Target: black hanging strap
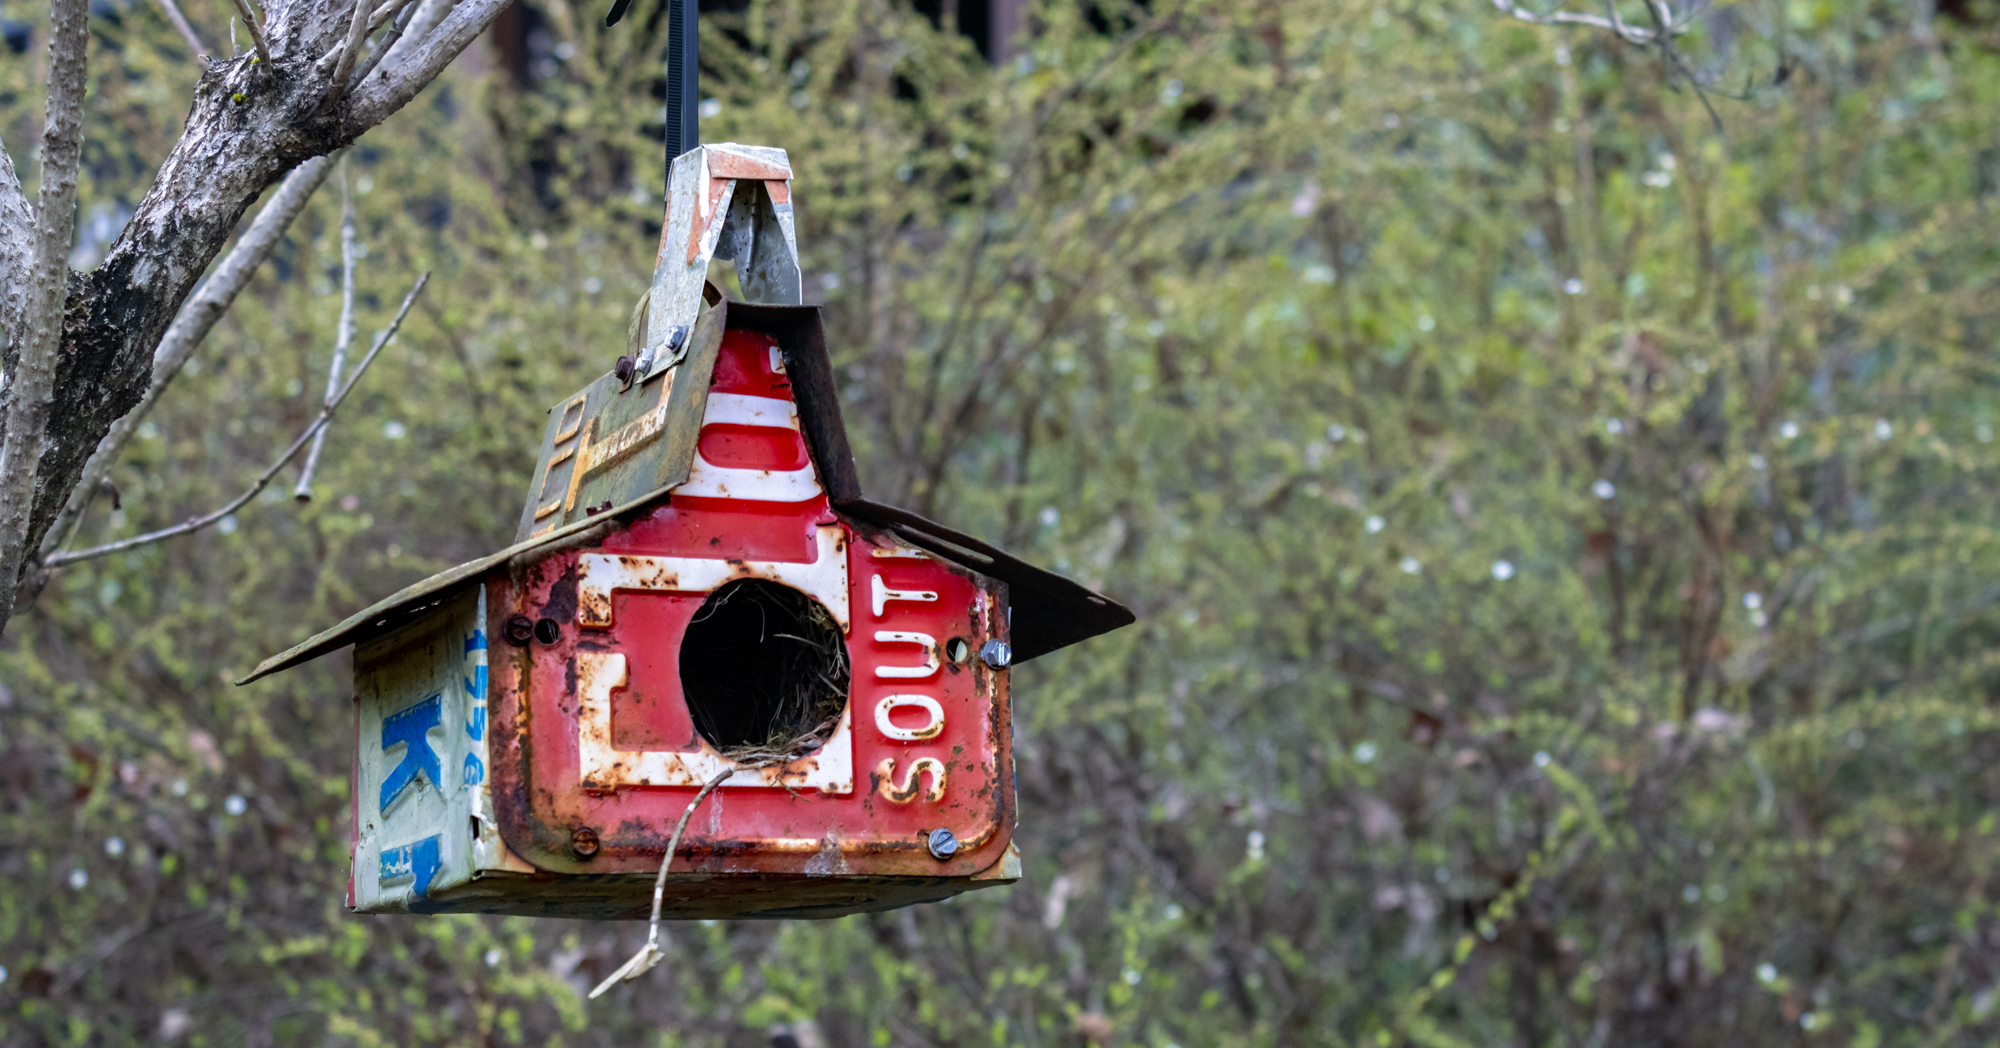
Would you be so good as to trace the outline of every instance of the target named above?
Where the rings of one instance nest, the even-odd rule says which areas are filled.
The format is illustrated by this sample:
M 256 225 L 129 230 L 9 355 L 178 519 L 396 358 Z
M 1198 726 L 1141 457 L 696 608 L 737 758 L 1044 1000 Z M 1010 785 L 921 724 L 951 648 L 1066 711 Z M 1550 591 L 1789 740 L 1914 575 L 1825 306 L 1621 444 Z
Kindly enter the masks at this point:
M 673 159 L 699 145 L 698 115 L 698 36 L 697 21 L 699 0 L 667 0 L 670 39 L 667 60 L 667 95 L 665 140 L 670 166 Z M 608 28 L 621 20 L 630 8 L 632 0 L 615 0 L 604 20 Z
M 698 0 L 668 0 L 671 38 L 668 51 L 666 133 L 665 138 L 669 161 L 699 146 L 697 82 L 698 78 Z

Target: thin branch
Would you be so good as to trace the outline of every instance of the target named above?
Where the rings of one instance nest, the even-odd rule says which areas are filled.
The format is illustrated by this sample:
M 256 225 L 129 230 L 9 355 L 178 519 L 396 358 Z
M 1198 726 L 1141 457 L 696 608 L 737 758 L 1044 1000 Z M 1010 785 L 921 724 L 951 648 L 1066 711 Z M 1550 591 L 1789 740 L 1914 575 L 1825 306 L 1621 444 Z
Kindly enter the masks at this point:
M 177 30 L 191 49 L 192 54 L 205 66 L 212 61 L 207 49 L 181 11 L 175 0 L 158 0 L 169 21 Z
M 194 532 L 224 518 L 256 497 L 284 467 L 324 430 L 335 412 L 382 350 L 395 335 L 417 297 L 427 284 L 430 274 L 427 270 L 417 280 L 403 301 L 390 326 L 377 335 L 369 351 L 335 397 L 331 398 L 316 418 L 261 475 L 249 489 L 219 509 L 164 529 L 77 551 L 64 551 L 48 558 L 44 564 L 54 567 L 89 559 Z
M 352 83 L 359 83 L 382 63 L 399 41 L 419 9 L 412 4 L 412 0 L 391 0 L 403 8 L 389 28 L 352 76 Z
M 0 331 L 22 333 L 28 290 L 27 275 L 31 272 L 34 249 L 35 211 L 23 192 L 11 157 L 0 143 Z
M 371 10 L 367 0 L 353 0 L 353 10 L 348 33 L 335 68 L 329 80 L 321 106 L 322 111 L 332 106 L 346 91 L 361 43 L 371 28 L 370 21 Z
M 81 144 L 81 107 L 86 84 L 89 0 L 53 0 L 50 67 L 30 296 L 21 330 L 23 337 L 9 373 L 4 438 L 0 440 L 0 625 L 10 618 L 28 544 L 39 470 L 54 391 L 54 376 L 63 320 Z
M 1624 21 L 1613 6 L 1608 16 L 1559 11 L 1544 14 L 1531 11 L 1507 0 L 1493 0 L 1494 7 L 1503 15 L 1534 24 L 1550 25 L 1559 24 L 1577 24 L 1611 31 L 1630 43 L 1642 45 L 1651 43 L 1658 39 L 1658 31 L 1632 26 Z M 1673 20 L 1670 13 L 1663 32 L 1668 35 L 1681 35 L 1692 29 L 1691 18 Z
M 342 268 L 342 299 L 326 394 L 326 403 L 331 404 L 340 386 L 343 367 L 355 333 L 354 312 L 355 276 L 358 240 L 345 160 L 340 165 L 340 182 L 342 206 L 341 234 Z M 310 503 L 312 497 L 311 482 L 324 446 L 327 430 L 324 426 L 313 440 L 293 493 L 294 500 Z
M 351 94 L 346 122 L 349 127 L 366 128 L 374 126 L 412 99 L 487 28 L 493 20 L 513 0 L 463 0 L 405 58 L 383 74 L 359 85 Z
M 363 39 L 409 6 L 414 0 L 388 0 L 370 14 L 366 28 L 362 33 Z M 314 75 L 325 76 L 348 52 L 347 42 L 345 38 L 336 43 L 315 62 Z M 361 76 L 355 75 L 351 80 L 359 80 Z
M 262 64 L 268 69 L 271 61 L 267 40 L 256 15 L 250 7 L 247 0 L 232 0 L 253 38 L 253 44 Z
M 1693 88 L 1709 116 L 1717 135 L 1726 134 L 1723 121 L 1708 97 L 1708 93 L 1704 86 L 1674 44 L 1669 28 L 1673 25 L 1673 15 L 1666 0 L 1649 0 L 1648 9 L 1659 31 L 1658 46 L 1668 65 L 1671 73 L 1677 72 L 1684 77 Z
M 39 553 L 45 558 L 57 552 L 102 486 L 119 454 L 169 385 L 269 256 L 346 150 L 305 161 L 288 174 L 221 262 L 178 312 L 154 353 L 151 383 L 138 405 L 114 424 L 93 453 L 61 514 L 46 533 Z
M 438 26 L 454 7 L 454 0 L 418 0 L 400 31 L 400 37 L 385 50 L 383 60 L 376 65 L 383 70 L 379 75 L 386 76 L 388 70 L 396 67 Z M 362 81 L 357 77 L 357 85 Z
M 632 981 L 659 963 L 665 954 L 659 943 L 659 922 L 668 870 L 682 836 L 694 812 L 704 799 L 737 770 L 732 767 L 719 772 L 700 789 L 685 809 L 666 847 L 654 887 L 648 938 L 638 953 L 594 988 L 588 997 L 595 1000 L 620 981 Z

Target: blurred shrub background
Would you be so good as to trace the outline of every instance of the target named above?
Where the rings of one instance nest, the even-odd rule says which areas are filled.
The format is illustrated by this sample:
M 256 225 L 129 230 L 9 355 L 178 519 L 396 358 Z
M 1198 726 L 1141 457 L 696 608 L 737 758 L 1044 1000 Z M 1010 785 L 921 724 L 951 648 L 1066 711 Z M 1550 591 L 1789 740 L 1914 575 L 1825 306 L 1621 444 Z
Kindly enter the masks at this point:
M 339 417 L 309 506 L 275 490 L 210 532 L 60 571 L 0 644 L 0 1044 L 767 1045 L 780 1023 L 803 1048 L 1024 1046 L 1989 1044 L 2000 1032 L 1999 850 L 2000 504 L 2000 10 L 1989 0 L 1743 0 L 1706 14 L 1675 59 L 1585 30 L 1528 27 L 1471 0 L 1044 0 L 996 65 L 937 11 L 884 0 L 757 0 L 704 14 L 704 136 L 790 149 L 812 300 L 822 302 L 869 493 L 1000 541 L 1130 602 L 1141 624 L 1017 670 L 1024 880 L 945 904 L 834 922 L 676 925 L 664 968 L 587 1006 L 580 993 L 626 958 L 643 927 L 494 918 L 358 918 L 343 913 L 351 711 L 344 655 L 242 690 L 226 682 L 271 653 L 405 583 L 505 544 L 548 406 L 610 366 L 651 265 L 660 215 L 663 21 L 653 0 L 607 31 L 596 7 L 522 0 L 493 43 L 352 151 L 347 170 L 361 219 L 361 333 L 383 325 L 419 269 L 437 270 L 426 298 Z M 174 523 L 238 492 L 318 409 L 339 305 L 339 194 L 331 183 L 154 414 L 81 531 L 89 542 Z M 151 1 L 98 4 L 77 265 L 92 265 L 176 135 L 199 68 Z M 0 130 L 25 173 L 38 135 L 44 11 L 16 3 L 1 11 Z M 187 0 L 189 19 L 224 47 L 227 3 Z

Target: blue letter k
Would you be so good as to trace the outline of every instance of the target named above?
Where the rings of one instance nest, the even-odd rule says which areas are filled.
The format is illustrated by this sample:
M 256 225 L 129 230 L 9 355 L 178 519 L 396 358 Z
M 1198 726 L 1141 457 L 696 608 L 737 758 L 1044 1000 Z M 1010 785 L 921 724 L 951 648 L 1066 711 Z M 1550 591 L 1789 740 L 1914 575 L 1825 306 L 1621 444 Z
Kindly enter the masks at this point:
M 434 786 L 442 788 L 441 760 L 428 741 L 427 732 L 441 724 L 441 694 L 435 694 L 414 705 L 385 718 L 382 729 L 382 747 L 385 754 L 399 743 L 406 747 L 401 763 L 385 779 L 381 788 L 380 809 L 384 811 L 406 789 L 412 784 L 420 771 L 426 774 Z

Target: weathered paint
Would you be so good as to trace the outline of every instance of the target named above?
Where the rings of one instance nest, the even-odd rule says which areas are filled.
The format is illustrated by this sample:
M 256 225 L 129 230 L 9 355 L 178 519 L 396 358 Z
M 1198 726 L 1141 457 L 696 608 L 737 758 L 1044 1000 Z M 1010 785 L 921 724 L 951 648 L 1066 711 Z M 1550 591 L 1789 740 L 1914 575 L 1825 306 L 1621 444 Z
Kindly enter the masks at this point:
M 642 380 L 677 364 L 681 349 L 673 339 L 692 329 L 700 307 L 710 262 L 715 258 L 737 258 L 743 291 L 753 303 L 796 304 L 802 301 L 797 249 L 789 188 L 791 168 L 782 149 L 725 143 L 699 147 L 675 158 L 669 171 L 667 205 L 648 307 L 645 346 L 635 364 Z
M 489 782 L 489 670 L 484 588 L 474 588 L 445 603 L 414 623 L 358 646 L 355 655 L 358 747 L 353 795 L 355 835 L 349 905 L 364 912 L 432 909 L 435 896 L 471 881 L 481 869 L 520 869 L 518 860 L 508 861 L 498 833 Z
M 1018 878 L 1008 671 L 971 655 L 989 643 L 1013 643 L 1020 662 L 1133 621 L 1117 603 L 937 523 L 862 497 L 818 312 L 802 302 L 787 161 L 784 151 L 726 144 L 697 149 L 675 160 L 655 279 L 632 328 L 634 357 L 551 410 L 514 545 L 403 589 L 257 666 L 240 684 L 352 643 L 356 651 L 354 841 L 348 903 L 363 912 L 477 912 L 568 917 L 643 918 L 668 834 L 701 784 L 732 771 L 691 824 L 668 881 L 667 917 L 810 917 L 896 908 Z M 848 646 L 851 691 L 830 735 L 787 765 L 737 768 L 696 731 L 679 683 L 678 654 L 690 620 L 710 593 L 736 579 L 762 579 L 808 593 L 830 612 Z M 748 306 L 705 293 L 708 262 L 733 257 Z M 486 645 L 519 615 L 537 620 L 521 644 Z
M 1007 636 L 1005 586 L 846 519 L 830 507 L 815 478 L 808 499 L 776 498 L 770 489 L 678 488 L 665 503 L 589 548 L 558 554 L 515 570 L 495 585 L 496 607 L 565 624 L 557 643 L 500 648 L 495 676 L 495 717 L 512 730 L 495 733 L 498 810 L 508 846 L 540 868 L 578 874 L 651 874 L 673 823 L 700 784 L 730 765 L 694 729 L 679 686 L 680 637 L 708 594 L 736 578 L 764 578 L 810 593 L 832 612 L 847 638 L 851 668 L 850 705 L 825 745 L 788 765 L 738 769 L 691 822 L 674 875 L 965 877 L 961 889 L 987 883 L 1009 853 L 1013 814 L 1007 676 L 970 656 L 984 641 Z M 790 406 L 791 388 L 768 338 L 745 332 L 727 335 L 716 362 L 701 438 L 721 469 L 750 470 L 775 464 L 813 474 Z M 949 828 L 964 844 L 947 862 L 931 857 L 922 841 L 939 827 Z M 596 833 L 599 850 L 583 859 L 568 846 L 581 828 Z M 669 912 L 700 913 L 705 895 L 670 902 Z
M 704 408 L 688 438 L 715 471 L 804 473 L 809 497 L 790 499 L 791 488 L 726 483 L 670 493 L 650 510 L 489 572 L 478 586 L 357 648 L 356 842 L 350 903 L 362 911 L 466 911 L 588 917 L 643 915 L 666 837 L 698 787 L 731 764 L 695 730 L 678 682 L 681 636 L 707 596 L 735 579 L 759 578 L 803 591 L 829 609 L 848 645 L 850 702 L 824 744 L 785 765 L 737 768 L 691 822 L 674 866 L 665 913 L 679 917 L 827 916 L 931 900 L 1017 878 L 1007 675 L 971 655 L 987 640 L 1008 637 L 1006 586 L 839 514 L 829 503 L 801 433 L 783 360 L 769 337 L 743 331 L 718 341 Z M 485 639 L 513 614 L 556 620 L 557 641 L 487 647 Z M 551 434 L 582 437 L 593 415 L 558 410 Z M 942 827 L 962 843 L 946 861 L 932 857 L 923 842 Z
M 613 692 L 626 691 L 631 683 L 624 654 L 612 652 L 578 651 L 575 655 L 579 775 L 584 790 L 605 791 L 628 787 L 683 786 L 696 788 L 727 769 L 737 769 L 724 787 L 755 786 L 847 794 L 853 787 L 851 716 L 843 714 L 830 738 L 816 752 L 785 764 L 742 768 L 727 760 L 697 733 L 684 750 L 637 749 L 619 745 L 613 727 Z
M 1133 622 L 1132 613 L 1114 601 L 967 535 L 916 515 L 863 498 L 840 415 L 837 390 L 816 307 L 753 306 L 722 301 L 699 315 L 692 350 L 675 372 L 691 378 L 672 381 L 668 417 L 659 433 L 578 482 L 574 501 L 569 498 L 570 471 L 584 424 L 596 416 L 603 432 L 617 431 L 657 405 L 660 385 L 643 383 L 627 388 L 609 374 L 552 410 L 515 543 L 401 589 L 262 662 L 238 681 L 239 685 L 402 627 L 498 570 L 596 540 L 610 525 L 661 503 L 667 492 L 688 478 L 698 441 L 710 463 L 730 459 L 743 433 L 702 425 L 709 383 L 697 377 L 711 374 L 723 331 L 734 329 L 771 333 L 780 345 L 767 346 L 772 374 L 786 374 L 823 495 L 844 519 L 871 534 L 886 535 L 1007 586 L 1013 659 L 1018 664 Z M 740 468 L 779 469 L 775 461 L 733 463 Z
M 851 621 L 846 531 L 839 526 L 824 525 L 814 528 L 814 558 L 806 562 L 733 558 L 584 553 L 577 559 L 577 621 L 588 629 L 610 629 L 613 624 L 613 593 L 651 591 L 707 594 L 736 579 L 762 579 L 787 585 L 817 599 L 845 631 Z
M 515 533 L 517 542 L 553 534 L 596 513 L 608 504 L 619 509 L 687 479 L 708 394 L 707 376 L 713 365 L 726 320 L 726 307 L 704 311 L 695 325 L 686 360 L 627 388 L 614 374 L 607 374 L 551 409 L 527 499 Z M 703 379 L 678 382 L 683 371 Z

